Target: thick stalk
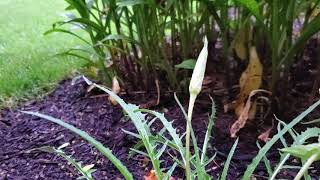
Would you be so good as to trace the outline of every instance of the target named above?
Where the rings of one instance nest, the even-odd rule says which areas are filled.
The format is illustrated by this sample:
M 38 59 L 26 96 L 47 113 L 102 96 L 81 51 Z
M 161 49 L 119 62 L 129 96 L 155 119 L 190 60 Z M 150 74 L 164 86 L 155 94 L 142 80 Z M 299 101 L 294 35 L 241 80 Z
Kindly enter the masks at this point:
M 315 160 L 316 162 L 316 160 L 320 155 L 319 153 L 315 153 L 317 154 L 313 154 L 307 161 L 300 170 L 294 179 L 295 180 L 300 180 L 303 176 L 308 170 L 308 169 Z
M 186 131 L 186 160 L 185 164 L 186 178 L 187 180 L 191 180 L 191 176 L 190 159 L 190 139 L 191 129 L 192 123 L 191 125 L 192 119 L 192 114 L 196 97 L 195 95 L 191 94 L 190 97 L 188 111 L 188 115 Z

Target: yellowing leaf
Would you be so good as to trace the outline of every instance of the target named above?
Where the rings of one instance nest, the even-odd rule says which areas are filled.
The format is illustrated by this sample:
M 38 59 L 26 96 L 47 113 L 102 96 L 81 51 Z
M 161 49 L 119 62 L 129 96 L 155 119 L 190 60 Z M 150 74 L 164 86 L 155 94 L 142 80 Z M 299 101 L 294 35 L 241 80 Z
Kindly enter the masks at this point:
M 239 58 L 243 60 L 247 59 L 248 55 L 247 41 L 248 33 L 247 28 L 240 28 L 235 37 L 234 49 L 235 49 L 236 54 Z
M 113 77 L 112 86 L 112 91 L 116 94 L 120 93 L 121 89 L 118 81 L 116 77 L 117 76 Z M 117 105 L 117 101 L 115 100 L 110 96 L 109 96 L 108 100 L 109 98 L 109 100 L 113 105 Z
M 256 49 L 253 45 L 250 50 L 250 56 L 249 63 L 246 69 L 242 74 L 240 78 L 239 84 L 240 86 L 240 92 L 237 99 L 235 107 L 235 112 L 238 117 L 239 117 L 243 110 L 245 105 L 245 101 L 249 95 L 252 91 L 257 89 L 261 86 L 262 78 L 263 67 L 260 61 L 256 51 Z

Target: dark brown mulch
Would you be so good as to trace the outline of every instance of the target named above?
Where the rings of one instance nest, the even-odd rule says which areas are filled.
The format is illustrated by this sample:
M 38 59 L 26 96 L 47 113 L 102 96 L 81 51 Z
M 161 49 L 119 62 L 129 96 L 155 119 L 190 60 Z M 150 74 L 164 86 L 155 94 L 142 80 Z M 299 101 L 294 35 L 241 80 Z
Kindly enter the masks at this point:
M 12 110 L 8 109 L 1 112 L 0 117 L 0 179 L 12 179 L 16 180 L 33 179 L 76 179 L 78 175 L 74 168 L 63 159 L 52 154 L 36 151 L 27 151 L 35 148 L 46 146 L 52 146 L 57 147 L 64 143 L 68 142 L 72 144 L 66 148 L 66 152 L 85 164 L 94 164 L 97 170 L 94 174 L 95 179 L 123 179 L 113 165 L 94 148 L 77 136 L 59 126 L 44 120 L 38 118 L 23 114 L 17 110 L 36 111 L 62 119 L 71 124 L 87 132 L 112 150 L 115 155 L 124 163 L 133 174 L 136 179 L 142 179 L 145 174 L 150 170 L 151 165 L 146 163 L 146 159 L 138 155 L 128 159 L 129 148 L 136 144 L 136 139 L 122 132 L 121 129 L 125 129 L 133 132 L 135 128 L 131 122 L 123 116 L 123 111 L 118 107 L 111 106 L 104 96 L 97 96 L 86 93 L 86 86 L 83 82 L 72 86 L 70 80 L 66 80 L 49 96 L 40 101 L 33 102 L 29 102 L 16 110 Z M 226 114 L 222 112 L 222 104 L 217 103 L 218 116 L 215 126 L 211 149 L 208 153 L 213 154 L 215 148 L 218 152 L 214 163 L 210 164 L 208 168 L 212 177 L 217 177 L 217 174 L 221 172 L 226 157 L 235 139 L 229 138 L 229 127 L 234 119 L 233 115 Z M 258 150 L 255 143 L 258 133 L 254 126 L 249 126 L 240 136 L 239 144 L 232 162 L 229 173 L 229 179 L 238 179 L 245 170 L 246 166 L 256 154 Z M 203 140 L 207 122 L 209 106 L 201 106 L 196 109 L 194 122 L 194 128 L 199 139 Z M 174 126 L 183 131 L 185 123 L 180 110 L 173 102 L 171 105 L 167 104 L 167 117 L 174 121 Z M 266 174 L 264 166 L 261 163 L 256 172 L 257 178 L 262 179 Z M 272 150 L 268 156 L 272 164 L 278 160 L 277 150 Z M 286 171 L 282 173 L 287 178 L 292 178 L 295 172 Z M 177 170 L 175 177 L 181 177 L 181 170 Z M 319 170 L 312 171 L 315 176 L 320 174 Z M 164 166 L 169 166 L 169 163 L 164 163 Z

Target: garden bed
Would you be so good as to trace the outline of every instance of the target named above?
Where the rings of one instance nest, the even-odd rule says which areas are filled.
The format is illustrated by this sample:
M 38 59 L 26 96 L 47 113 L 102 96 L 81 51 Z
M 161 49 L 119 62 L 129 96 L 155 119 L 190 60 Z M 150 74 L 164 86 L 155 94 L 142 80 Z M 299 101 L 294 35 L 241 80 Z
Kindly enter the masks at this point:
M 36 117 L 22 114 L 19 110 L 24 110 L 41 112 L 63 120 L 87 132 L 112 150 L 115 155 L 124 163 L 133 174 L 136 179 L 141 179 L 150 171 L 151 166 L 147 158 L 137 154 L 128 159 L 129 150 L 136 144 L 137 140 L 131 136 L 124 133 L 121 129 L 131 131 L 135 129 L 131 121 L 123 116 L 122 108 L 110 105 L 105 96 L 86 92 L 87 87 L 83 81 L 75 85 L 71 85 L 71 80 L 64 80 L 52 94 L 39 101 L 29 101 L 16 110 L 7 109 L 1 112 L 0 117 L 0 179 L 74 179 L 79 176 L 76 170 L 63 159 L 52 154 L 31 149 L 47 146 L 57 147 L 67 142 L 72 144 L 66 148 L 66 153 L 72 155 L 77 161 L 81 161 L 85 164 L 94 164 L 97 170 L 94 174 L 95 179 L 114 179 L 122 177 L 115 167 L 93 147 L 77 136 L 59 126 Z M 216 160 L 208 166 L 210 174 L 214 177 L 221 172 L 226 158 L 235 139 L 229 137 L 229 127 L 235 118 L 232 113 L 228 114 L 224 113 L 221 103 L 217 95 L 217 115 L 213 132 L 212 146 L 209 152 L 212 156 L 215 148 L 217 152 Z M 241 131 L 239 143 L 231 163 L 228 176 L 229 179 L 236 179 L 240 178 L 246 167 L 257 153 L 256 138 L 260 132 L 253 124 Z M 198 139 L 204 139 L 209 107 L 206 102 L 210 99 L 204 94 L 198 103 L 193 124 Z M 173 101 L 167 101 L 165 112 L 167 117 L 174 121 L 174 125 L 184 133 L 185 121 L 179 108 Z M 131 96 L 123 95 L 126 100 L 140 104 L 144 100 L 152 99 L 152 93 Z M 268 153 L 268 157 L 272 164 L 276 163 L 279 157 L 278 150 L 275 148 Z M 255 172 L 256 178 L 263 179 L 267 174 L 262 162 Z M 279 175 L 291 180 L 297 172 L 284 170 Z M 320 168 L 311 171 L 312 177 L 320 177 Z M 173 176 L 182 178 L 183 170 L 177 169 Z M 170 157 L 163 165 L 170 167 Z M 319 163 L 314 166 L 319 168 Z

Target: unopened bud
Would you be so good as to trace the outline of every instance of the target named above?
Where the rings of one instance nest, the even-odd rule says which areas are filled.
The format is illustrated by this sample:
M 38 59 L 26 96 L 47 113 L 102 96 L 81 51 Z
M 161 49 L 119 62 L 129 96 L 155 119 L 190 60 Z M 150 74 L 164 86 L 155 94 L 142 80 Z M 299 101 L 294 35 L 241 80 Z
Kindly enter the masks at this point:
M 208 54 L 208 42 L 206 36 L 204 39 L 204 45 L 198 57 L 191 79 L 189 87 L 189 91 L 190 95 L 197 96 L 200 92 L 202 88 L 202 85 L 205 73 L 207 60 Z

